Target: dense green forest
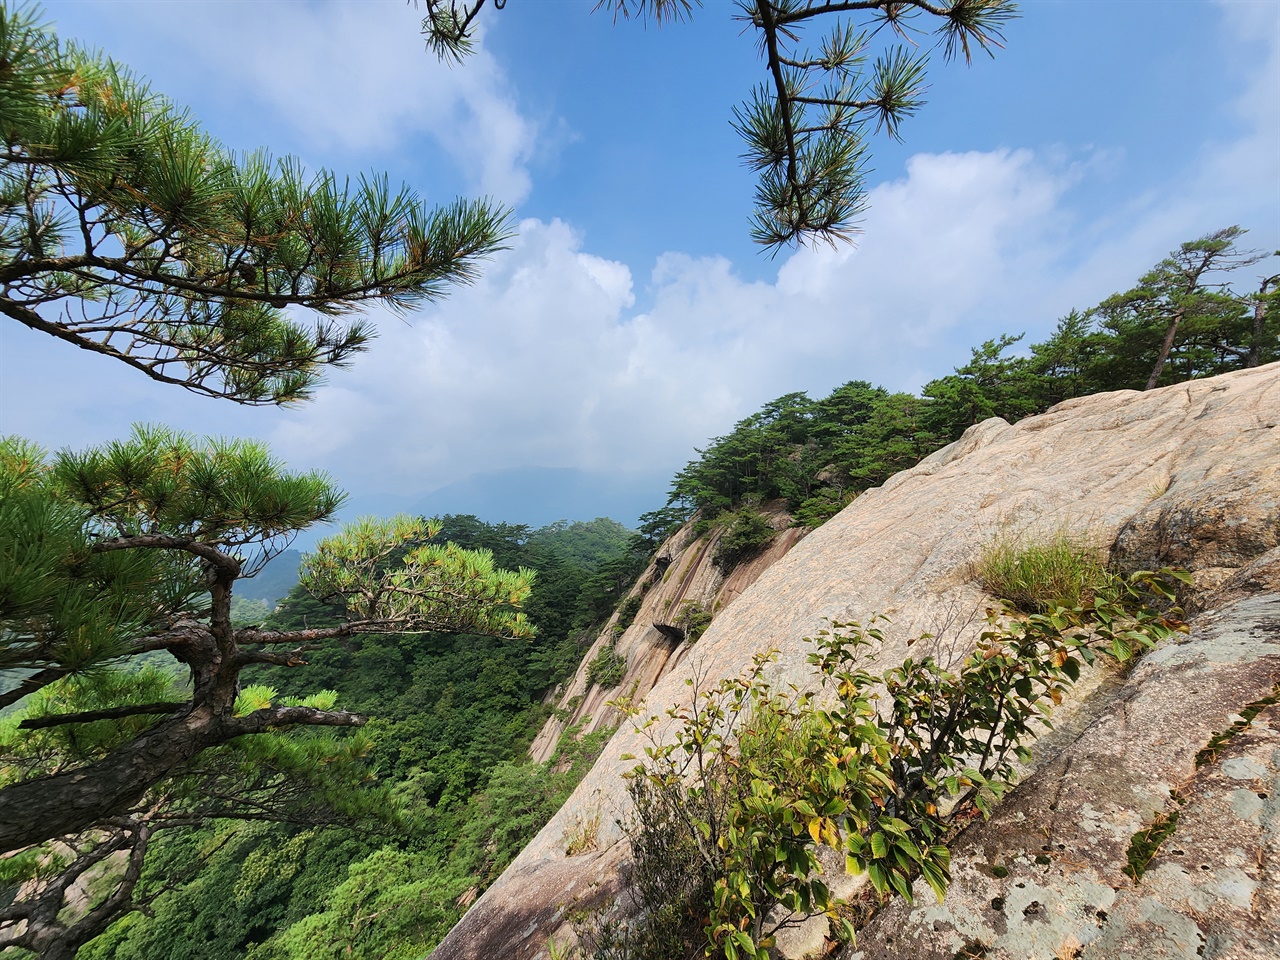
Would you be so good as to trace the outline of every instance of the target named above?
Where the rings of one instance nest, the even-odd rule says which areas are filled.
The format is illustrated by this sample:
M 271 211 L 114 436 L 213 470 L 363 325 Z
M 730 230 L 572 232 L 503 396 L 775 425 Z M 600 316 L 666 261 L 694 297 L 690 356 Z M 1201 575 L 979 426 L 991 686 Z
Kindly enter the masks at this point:
M 630 533 L 611 520 L 557 524 L 534 530 L 522 525 L 485 523 L 470 516 L 447 516 L 437 539 L 490 551 L 502 567 L 535 569 L 536 587 L 525 611 L 540 629 L 537 640 L 440 634 L 361 635 L 314 652 L 306 671 L 259 666 L 245 682 L 269 685 L 285 696 L 332 688 L 343 706 L 374 718 L 364 730 L 371 740 L 369 775 L 394 792 L 399 817 L 389 822 L 369 819 L 353 831 L 321 831 L 301 825 L 222 821 L 158 842 L 142 882 L 143 899 L 173 885 L 152 907 L 153 916 L 133 913 L 80 952 L 83 958 L 194 960 L 201 958 L 417 957 L 432 946 L 562 802 L 589 765 L 603 737 L 567 738 L 551 764 L 527 763 L 524 748 L 551 711 L 542 696 L 575 667 L 594 634 L 600 600 L 628 552 Z M 337 614 L 297 587 L 264 624 L 276 630 L 332 623 Z

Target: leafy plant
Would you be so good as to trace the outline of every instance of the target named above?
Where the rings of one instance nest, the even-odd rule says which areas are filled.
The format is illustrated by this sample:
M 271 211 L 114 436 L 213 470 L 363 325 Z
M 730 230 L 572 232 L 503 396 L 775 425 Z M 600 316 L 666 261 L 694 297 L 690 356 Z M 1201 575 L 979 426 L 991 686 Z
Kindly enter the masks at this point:
M 1028 613 L 1045 613 L 1055 605 L 1074 607 L 1090 602 L 1098 588 L 1109 580 L 1109 575 L 1101 552 L 1087 535 L 1061 529 L 1042 540 L 1026 541 L 1007 536 L 999 537 L 984 550 L 976 565 L 976 573 L 990 593 L 1013 604 L 1018 610 Z
M 688 936 L 700 925 L 695 951 L 727 958 L 766 957 L 780 928 L 823 914 L 845 939 L 855 934 L 842 903 L 821 878 L 820 849 L 842 852 L 849 872 L 867 875 L 875 897 L 912 899 L 914 881 L 921 878 L 940 900 L 949 884 L 948 825 L 970 809 L 986 813 L 1012 782 L 1017 762 L 1029 759 L 1027 745 L 1080 674 L 1081 665 L 1100 653 L 1124 661 L 1182 627 L 1172 603 L 1175 584 L 1190 579 L 1180 570 L 1106 578 L 1087 602 L 1020 617 L 995 609 L 973 652 L 953 669 L 928 654 L 875 674 L 866 667 L 884 640 L 877 623 L 834 623 L 815 638 L 809 659 L 824 691 L 801 694 L 774 691 L 763 676 L 775 654 L 758 655 L 748 673 L 703 690 L 690 679 L 691 699 L 666 713 L 677 725 L 670 741 L 659 741 L 653 716 L 640 728 L 651 732 L 646 762 L 631 771 L 634 920 L 587 923 L 584 938 L 596 958 L 688 956 Z M 675 953 L 668 942 L 678 929 L 686 949 Z
M 289 810 L 312 822 L 319 816 L 314 800 L 329 797 L 352 778 L 378 819 L 361 817 L 360 830 L 316 830 L 305 851 L 259 879 L 250 850 L 285 851 L 299 826 L 222 820 L 203 828 L 156 832 L 134 896 L 150 913 L 129 915 L 80 950 L 87 960 L 189 960 L 189 943 L 198 943 L 205 956 L 243 956 L 261 960 L 299 960 L 321 950 L 310 937 L 336 936 L 333 949 L 367 957 L 426 954 L 457 919 L 464 905 L 455 902 L 466 890 L 483 891 L 555 811 L 599 752 L 599 731 L 564 745 L 553 764 L 518 763 L 545 717 L 544 693 L 582 660 L 572 626 L 581 585 L 595 569 L 568 563 L 582 525 L 538 530 L 456 516 L 442 518 L 436 541 L 492 551 L 499 567 L 537 569 L 537 585 L 524 609 L 539 627 L 538 640 L 443 634 L 364 634 L 309 650 L 306 670 L 260 665 L 244 671 L 241 687 L 272 687 L 271 707 L 304 706 L 330 710 L 314 691 L 335 688 L 342 708 L 372 717 L 359 735 L 280 737 L 266 754 L 262 737 L 243 738 L 226 755 L 205 754 L 200 767 L 228 784 L 255 771 L 255 804 L 271 798 L 283 771 L 316 791 L 290 800 Z M 93 672 L 75 693 L 54 684 L 24 700 L 26 717 L 190 698 L 188 671 L 162 650 L 135 657 L 138 666 L 164 668 L 153 689 L 141 680 L 138 670 Z M 130 739 L 158 719 L 150 715 L 19 730 L 22 714 L 0 720 L 0 748 L 13 759 L 7 770 L 37 763 L 71 739 L 85 749 L 109 748 L 123 732 Z M 430 883 L 432 920 L 416 925 L 426 903 L 394 901 L 423 895 L 414 884 L 388 883 L 378 918 L 361 901 L 334 892 L 388 841 L 419 861 L 413 876 Z M 272 631 L 321 628 L 339 623 L 342 613 L 297 589 L 260 628 Z M 208 804 L 210 780 L 192 782 L 190 798 Z M 615 552 L 626 548 L 626 530 L 602 530 L 617 535 Z M 27 745 L 21 761 L 14 755 L 14 739 Z M 409 931 L 398 923 L 400 917 L 416 918 Z M 282 741 L 299 741 L 287 755 Z M 58 694 L 37 712 L 45 694 Z
M 816 529 L 853 501 L 856 495 L 854 490 L 841 491 L 828 487 L 822 487 L 812 496 L 803 500 L 793 513 L 793 525 Z

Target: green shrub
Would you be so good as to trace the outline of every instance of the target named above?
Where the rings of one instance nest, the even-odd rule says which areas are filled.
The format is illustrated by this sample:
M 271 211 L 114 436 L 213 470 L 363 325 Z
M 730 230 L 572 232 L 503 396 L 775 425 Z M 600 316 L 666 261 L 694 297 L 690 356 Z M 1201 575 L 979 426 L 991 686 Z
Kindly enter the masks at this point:
M 675 619 L 675 624 L 683 629 L 686 642 L 695 643 L 711 624 L 714 615 L 697 601 L 685 601 L 682 605 L 679 613 Z
M 803 500 L 793 513 L 793 526 L 802 526 L 814 529 L 820 526 L 850 503 L 855 497 L 855 492 L 851 490 L 843 492 L 824 486 L 815 495 Z
M 1111 577 L 1097 547 L 1087 535 L 1061 530 L 1043 541 L 1025 542 L 1009 537 L 998 538 L 984 550 L 976 565 L 977 574 L 988 592 L 1009 602 L 1024 613 L 1046 613 L 1056 604 L 1071 608 L 1088 604 Z
M 592 960 L 655 960 L 702 955 L 764 960 L 780 926 L 799 916 L 827 915 L 844 939 L 855 936 L 847 908 L 821 879 L 820 847 L 843 853 L 848 870 L 868 875 L 873 900 L 912 899 L 914 880 L 922 878 L 940 900 L 950 881 L 947 837 L 952 823 L 976 810 L 985 814 L 1011 783 L 1017 761 L 1029 759 L 1026 743 L 1097 652 L 1125 661 L 1181 627 L 1175 612 L 1161 614 L 1186 574 L 1169 570 L 1109 579 L 1088 603 L 1013 620 L 994 610 L 975 650 L 958 668 L 946 670 L 928 655 L 874 675 L 864 666 L 884 638 L 874 625 L 836 624 L 818 634 L 809 658 L 828 694 L 775 692 L 763 677 L 775 654 L 757 656 L 749 673 L 692 693 L 688 702 L 666 711 L 678 726 L 666 742 L 651 732 L 646 761 L 630 773 L 634 812 L 628 826 L 633 856 L 630 920 L 611 919 L 605 911 L 578 920 L 579 941 Z
M 759 552 L 773 540 L 775 533 L 767 518 L 757 510 L 745 507 L 735 512 L 722 514 L 720 520 L 724 529 L 713 556 L 713 562 L 722 573 L 727 573 L 740 563 Z
M 624 631 L 632 624 L 643 602 L 643 595 L 637 594 L 626 598 L 620 606 L 616 625 Z
M 618 654 L 613 644 L 607 644 L 588 666 L 587 678 L 589 682 L 606 688 L 615 687 L 621 682 L 625 675 L 627 667 L 626 659 Z

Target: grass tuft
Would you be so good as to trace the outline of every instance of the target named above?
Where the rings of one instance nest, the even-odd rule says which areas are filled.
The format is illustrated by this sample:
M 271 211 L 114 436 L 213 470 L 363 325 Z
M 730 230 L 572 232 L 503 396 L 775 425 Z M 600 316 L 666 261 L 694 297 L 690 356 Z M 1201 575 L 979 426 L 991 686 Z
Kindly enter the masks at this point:
M 1156 813 L 1151 824 L 1133 835 L 1127 855 L 1127 865 L 1121 870 L 1136 883 L 1140 882 L 1147 868 L 1162 844 L 1176 829 L 1179 817 L 1179 811 L 1176 807 Z M 1175 790 L 1171 800 L 1176 804 L 1181 804 L 1182 800 Z
M 1095 593 L 1110 577 L 1101 552 L 1087 535 L 1061 530 L 1043 540 L 1031 542 L 1011 537 L 998 538 L 984 550 L 976 565 L 976 572 L 988 592 L 1009 602 L 1025 613 L 1048 613 L 1055 604 L 1072 608 L 1091 602 Z

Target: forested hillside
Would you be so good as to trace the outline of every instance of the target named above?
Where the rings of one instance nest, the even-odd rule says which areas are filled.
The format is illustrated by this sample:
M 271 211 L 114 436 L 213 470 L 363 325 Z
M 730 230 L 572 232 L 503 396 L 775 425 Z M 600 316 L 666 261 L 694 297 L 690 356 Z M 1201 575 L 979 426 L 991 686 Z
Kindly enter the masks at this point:
M 1259 283 L 1230 272 L 1257 265 L 1271 275 L 1275 266 L 1259 253 L 1240 248 L 1245 231 L 1232 226 L 1182 244 L 1129 289 L 1062 318 L 1050 338 L 1027 346 L 1022 334 L 1001 336 L 974 349 L 970 360 L 948 375 L 928 382 L 917 396 L 853 380 L 817 401 L 802 393 L 785 394 L 737 424 L 731 434 L 713 439 L 673 480 L 669 503 L 711 517 L 749 501 L 787 500 L 797 522 L 816 527 L 859 492 L 879 484 L 960 436 L 966 428 L 994 415 L 1013 422 L 1073 397 L 1120 389 L 1140 390 L 1259 365 L 1280 358 L 1280 276 L 1269 276 Z M 1230 280 L 1245 290 L 1228 288 Z
M 143 879 L 143 898 L 173 886 L 154 903 L 154 915 L 132 914 L 82 951 L 80 957 L 149 960 L 219 960 L 230 957 L 307 958 L 322 956 L 417 957 L 434 944 L 560 804 L 593 758 L 600 737 L 580 743 L 568 737 L 557 760 L 569 761 L 560 773 L 524 760 L 524 748 L 548 711 L 542 695 L 577 664 L 601 586 L 596 580 L 625 556 L 630 534 L 612 520 L 559 524 L 535 530 L 521 525 L 484 523 L 471 516 L 448 516 L 436 539 L 491 550 L 501 567 L 535 569 L 537 584 L 525 611 L 540 630 L 536 640 L 437 634 L 360 636 L 315 652 L 306 671 L 261 667 L 245 681 L 272 687 L 282 698 L 332 688 L 345 708 L 369 715 L 369 775 L 392 790 L 398 816 L 390 822 L 367 816 L 355 831 L 321 831 L 301 825 L 221 822 L 158 843 Z M 323 626 L 336 614 L 298 588 L 287 597 L 265 626 L 276 630 Z

